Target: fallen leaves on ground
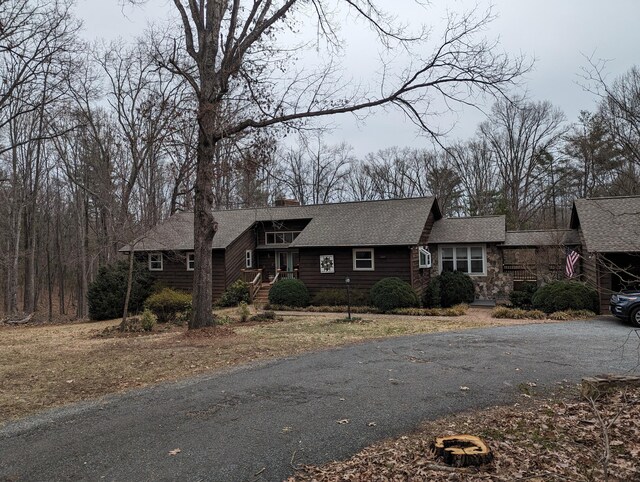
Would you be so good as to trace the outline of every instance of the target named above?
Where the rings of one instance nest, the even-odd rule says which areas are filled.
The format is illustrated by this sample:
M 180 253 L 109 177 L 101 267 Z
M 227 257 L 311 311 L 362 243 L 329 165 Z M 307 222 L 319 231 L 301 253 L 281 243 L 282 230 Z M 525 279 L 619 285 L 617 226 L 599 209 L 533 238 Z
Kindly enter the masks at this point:
M 494 408 L 459 415 L 427 423 L 417 432 L 369 446 L 346 461 L 331 462 L 322 466 L 303 466 L 288 482 L 385 481 L 488 481 L 538 480 L 551 481 L 583 481 L 604 480 L 603 463 L 604 448 L 602 428 L 589 402 L 573 393 L 553 399 L 532 399 L 521 405 Z M 640 389 L 625 389 L 600 398 L 596 402 L 597 409 L 605 423 L 614 422 L 608 430 L 610 441 L 609 481 L 640 481 L 640 471 L 637 460 L 640 455 Z M 452 435 L 466 433 L 480 436 L 490 447 L 495 457 L 493 462 L 482 468 L 454 468 L 446 466 L 430 453 L 429 447 L 435 436 Z

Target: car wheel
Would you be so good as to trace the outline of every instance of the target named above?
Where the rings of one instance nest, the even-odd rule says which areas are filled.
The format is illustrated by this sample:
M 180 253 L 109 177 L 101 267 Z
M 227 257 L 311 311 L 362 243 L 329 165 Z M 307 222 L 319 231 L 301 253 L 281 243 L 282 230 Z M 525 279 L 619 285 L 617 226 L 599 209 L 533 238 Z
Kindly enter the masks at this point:
M 640 307 L 635 307 L 632 311 L 630 315 L 630 320 L 631 324 L 635 327 L 640 328 Z

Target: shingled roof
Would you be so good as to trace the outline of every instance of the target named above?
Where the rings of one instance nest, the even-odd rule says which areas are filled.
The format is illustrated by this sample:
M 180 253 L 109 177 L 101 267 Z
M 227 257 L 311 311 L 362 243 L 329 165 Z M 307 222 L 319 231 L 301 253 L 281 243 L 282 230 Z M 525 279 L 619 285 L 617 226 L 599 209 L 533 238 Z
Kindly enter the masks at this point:
M 579 245 L 580 241 L 578 231 L 573 229 L 564 229 L 562 230 L 534 230 L 512 231 L 507 231 L 504 246 L 513 248 L 522 247 L 557 246 L 568 246 Z
M 213 249 L 225 249 L 239 236 L 257 222 L 282 221 L 300 219 L 310 219 L 309 223 L 289 247 L 361 246 L 392 245 L 417 245 L 432 208 L 439 219 L 440 213 L 435 197 L 341 203 L 305 206 L 275 207 L 218 211 L 214 214 L 219 227 L 213 242 Z M 134 247 L 135 251 L 188 250 L 194 249 L 193 224 L 193 212 L 186 212 L 173 215 L 163 223 L 158 225 L 136 241 Z M 125 246 L 121 251 L 129 251 L 131 246 Z
M 429 239 L 429 243 L 438 244 L 461 243 L 481 243 L 492 242 L 501 243 L 505 241 L 506 221 L 504 214 L 498 216 L 483 216 L 471 217 L 449 218 L 439 220 L 434 223 Z
M 617 197 L 578 199 L 574 202 L 571 221 L 571 228 L 581 228 L 583 233 L 587 252 L 640 252 L 640 196 L 630 196 L 628 197 Z

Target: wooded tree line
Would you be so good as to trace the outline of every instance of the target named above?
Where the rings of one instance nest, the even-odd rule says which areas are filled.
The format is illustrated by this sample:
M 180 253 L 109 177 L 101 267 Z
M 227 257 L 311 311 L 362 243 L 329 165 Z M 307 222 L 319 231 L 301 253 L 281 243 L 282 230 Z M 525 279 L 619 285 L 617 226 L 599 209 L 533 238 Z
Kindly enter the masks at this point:
M 119 258 L 118 249 L 144 231 L 176 211 L 194 209 L 199 132 L 202 128 L 198 66 L 191 57 L 183 34 L 151 29 L 134 43 L 115 42 L 88 45 L 78 37 L 80 25 L 72 14 L 73 0 L 0 0 L 0 205 L 1 281 L 4 313 L 41 311 L 53 315 L 87 316 L 86 291 L 98 268 Z M 612 82 L 605 81 L 602 69 L 593 68 L 590 83 L 599 99 L 597 108 L 571 123 L 551 103 L 501 96 L 472 139 L 423 148 L 393 147 L 357 157 L 348 144 L 331 145 L 331 133 L 298 124 L 263 121 L 260 129 L 239 128 L 217 140 L 210 153 L 213 205 L 220 209 L 271 205 L 277 197 L 295 198 L 304 204 L 436 195 L 446 215 L 506 214 L 511 228 L 566 226 L 570 201 L 579 196 L 640 194 L 640 71 L 636 67 Z M 278 103 L 273 86 L 247 80 L 264 76 L 265 66 L 255 62 L 241 72 L 247 82 L 236 88 L 238 98 L 260 98 L 264 105 L 225 101 L 222 114 L 229 126 L 253 109 L 269 109 L 269 103 Z M 389 97 L 411 113 L 412 105 L 395 94 Z M 460 24 L 469 32 L 481 25 Z M 319 88 L 313 100 L 327 94 Z

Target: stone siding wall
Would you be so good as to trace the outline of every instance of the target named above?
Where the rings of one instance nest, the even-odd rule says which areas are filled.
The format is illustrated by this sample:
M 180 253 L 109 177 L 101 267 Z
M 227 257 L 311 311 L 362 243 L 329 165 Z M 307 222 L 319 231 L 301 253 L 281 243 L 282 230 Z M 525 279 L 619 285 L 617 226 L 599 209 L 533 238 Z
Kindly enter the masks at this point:
M 476 299 L 481 300 L 495 300 L 499 302 L 503 302 L 508 301 L 509 295 L 513 289 L 513 277 L 509 274 L 503 272 L 502 251 L 494 244 L 486 244 L 486 255 L 487 257 L 486 276 L 471 276 L 476 292 Z M 430 251 L 432 254 L 432 261 L 431 276 L 437 276 L 439 273 L 439 251 L 437 245 L 430 245 Z

